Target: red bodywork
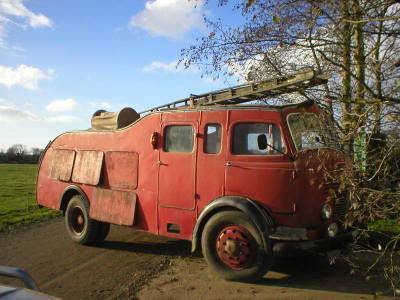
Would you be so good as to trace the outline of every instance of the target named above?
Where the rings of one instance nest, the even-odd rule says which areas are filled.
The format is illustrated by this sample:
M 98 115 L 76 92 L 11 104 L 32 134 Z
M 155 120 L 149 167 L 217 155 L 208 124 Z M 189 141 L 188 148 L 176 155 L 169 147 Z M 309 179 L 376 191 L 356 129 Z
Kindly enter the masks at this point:
M 297 227 L 306 228 L 309 239 L 326 238 L 326 228 L 333 220 L 321 220 L 321 208 L 327 199 L 327 193 L 314 182 L 319 175 L 305 162 L 312 151 L 297 155 L 286 121 L 287 114 L 295 112 L 319 112 L 316 105 L 303 107 L 291 106 L 282 108 L 270 107 L 230 107 L 156 112 L 143 117 L 124 129 L 112 131 L 91 131 L 67 132 L 56 138 L 47 148 L 43 156 L 38 173 L 36 194 L 38 204 L 58 210 L 63 208 L 62 199 L 65 191 L 72 186 L 79 187 L 90 203 L 90 215 L 94 220 L 129 226 L 155 234 L 190 240 L 199 215 L 206 206 L 216 199 L 226 196 L 237 196 L 253 200 L 264 208 L 277 226 Z M 262 155 L 236 155 L 232 153 L 232 130 L 236 123 L 265 122 L 278 126 L 286 144 L 286 154 Z M 165 127 L 171 125 L 190 125 L 195 129 L 193 151 L 189 153 L 177 153 L 164 151 Z M 221 151 L 216 154 L 205 153 L 205 130 L 207 124 L 221 124 Z M 180 230 L 169 230 L 177 225 Z

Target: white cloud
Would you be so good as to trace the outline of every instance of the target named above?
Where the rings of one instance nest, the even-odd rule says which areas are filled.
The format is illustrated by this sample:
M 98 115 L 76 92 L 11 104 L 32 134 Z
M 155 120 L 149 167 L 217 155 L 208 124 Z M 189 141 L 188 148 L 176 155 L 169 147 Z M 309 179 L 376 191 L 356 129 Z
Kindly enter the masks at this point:
M 68 122 L 74 122 L 79 120 L 79 118 L 75 116 L 69 115 L 61 115 L 57 116 L 48 118 L 45 118 L 44 121 L 49 122 L 65 123 Z
M 158 71 L 171 72 L 181 72 L 190 71 L 194 73 L 198 73 L 199 69 L 195 66 L 191 66 L 189 69 L 185 69 L 184 64 L 182 63 L 178 65 L 178 60 L 176 60 L 169 62 L 155 61 L 144 67 L 143 66 L 143 71 L 148 72 Z
M 38 120 L 39 118 L 34 114 L 27 111 L 19 110 L 12 106 L 0 105 L 0 121 L 27 121 Z
M 182 69 L 181 67 L 177 68 L 177 60 L 168 63 L 159 61 L 157 61 L 151 62 L 151 63 L 143 68 L 143 71 L 148 72 L 150 72 L 160 70 L 168 72 L 177 72 L 181 70 Z
M 209 77 L 210 76 L 205 76 L 201 78 L 202 81 L 208 84 L 217 86 L 226 85 L 221 79 L 217 78 Z
M 47 111 L 52 112 L 61 112 L 70 111 L 75 109 L 78 107 L 78 103 L 73 99 L 71 98 L 67 98 L 69 99 L 58 99 L 54 100 L 51 102 L 45 107 Z
M 6 43 L 4 39 L 7 34 L 6 29 L 8 25 L 12 25 L 24 28 L 29 27 L 35 28 L 42 27 L 48 27 L 52 26 L 52 21 L 46 16 L 40 13 L 35 13 L 31 11 L 23 4 L 23 0 L 0 0 L 0 47 L 8 48 Z
M 47 122 L 58 123 L 75 122 L 80 120 L 80 118 L 76 116 L 70 115 L 59 115 L 51 117 L 39 116 L 29 111 L 17 108 L 12 104 L 8 101 L 6 99 L 0 98 L 0 122 L 12 123 L 16 121 L 25 121 L 42 122 L 40 123 Z
M 24 88 L 34 90 L 38 88 L 39 81 L 44 80 L 49 80 L 51 79 L 50 75 L 39 69 L 34 67 L 22 64 L 17 67 L 13 69 L 13 68 L 2 66 L 0 66 L 0 83 L 8 87 L 16 86 L 20 86 Z
M 96 102 L 92 101 L 88 103 L 91 109 L 110 109 L 112 107 L 109 103 L 105 102 Z
M 197 1 L 177 0 L 155 0 L 146 2 L 144 10 L 133 16 L 129 24 L 132 27 L 139 27 L 154 35 L 167 37 L 175 39 L 181 38 L 188 32 L 195 28 L 203 30 L 204 26 L 202 15 L 204 12 L 202 8 L 204 1 L 202 0 Z
M 7 18 L 4 16 L 10 16 L 24 19 L 26 23 L 32 27 L 44 27 L 51 26 L 52 22 L 50 19 L 42 14 L 36 14 L 32 12 L 23 5 L 23 0 L 0 0 L 0 13 L 3 18 Z

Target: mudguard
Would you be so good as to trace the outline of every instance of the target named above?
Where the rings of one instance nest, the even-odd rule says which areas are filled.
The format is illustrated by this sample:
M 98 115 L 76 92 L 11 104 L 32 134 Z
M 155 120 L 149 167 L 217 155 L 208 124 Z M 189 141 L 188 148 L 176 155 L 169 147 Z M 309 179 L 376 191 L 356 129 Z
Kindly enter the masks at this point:
M 240 196 L 224 196 L 213 201 L 204 208 L 200 214 L 193 231 L 192 240 L 192 252 L 196 251 L 201 234 L 202 231 L 208 219 L 214 214 L 225 209 L 235 209 L 241 211 L 248 216 L 254 223 L 261 235 L 264 249 L 270 249 L 271 245 L 268 241 L 268 237 L 274 230 L 274 223 L 272 219 L 263 208 L 254 201 Z
M 82 189 L 78 186 L 74 185 L 69 185 L 71 186 L 66 187 L 61 195 L 59 203 L 60 203 L 59 208 L 59 210 L 65 211 L 66 207 L 67 209 L 68 200 L 72 198 L 72 196 L 77 195 L 81 195 L 87 203 L 89 203 L 88 199 L 86 195 Z

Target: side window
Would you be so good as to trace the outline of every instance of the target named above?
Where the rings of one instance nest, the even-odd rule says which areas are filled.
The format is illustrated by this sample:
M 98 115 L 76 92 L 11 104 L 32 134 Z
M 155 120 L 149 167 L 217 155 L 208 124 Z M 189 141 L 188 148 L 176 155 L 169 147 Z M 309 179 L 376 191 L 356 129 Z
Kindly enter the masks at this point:
M 235 125 L 233 133 L 233 154 L 244 155 L 267 155 L 284 153 L 286 150 L 285 145 L 278 126 L 266 123 L 240 123 Z
M 210 154 L 217 154 L 220 152 L 221 146 L 221 125 L 219 124 L 207 124 L 205 128 L 206 135 L 205 142 L 204 152 Z
M 194 137 L 194 130 L 192 126 L 188 126 L 186 125 L 182 126 L 178 125 L 176 126 L 167 126 L 165 129 L 165 136 L 164 151 L 167 152 L 181 152 L 179 153 L 191 152 L 193 151 Z

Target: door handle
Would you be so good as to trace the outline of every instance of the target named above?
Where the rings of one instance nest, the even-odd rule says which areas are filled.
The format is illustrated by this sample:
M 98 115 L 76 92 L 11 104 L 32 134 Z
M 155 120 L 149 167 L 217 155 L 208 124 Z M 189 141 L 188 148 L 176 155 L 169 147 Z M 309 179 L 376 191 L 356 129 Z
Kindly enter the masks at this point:
M 158 161 L 155 163 L 159 166 L 163 166 L 162 165 L 166 166 L 168 165 L 160 161 Z
M 229 162 L 227 162 L 226 161 L 225 166 L 233 166 L 233 163 Z

